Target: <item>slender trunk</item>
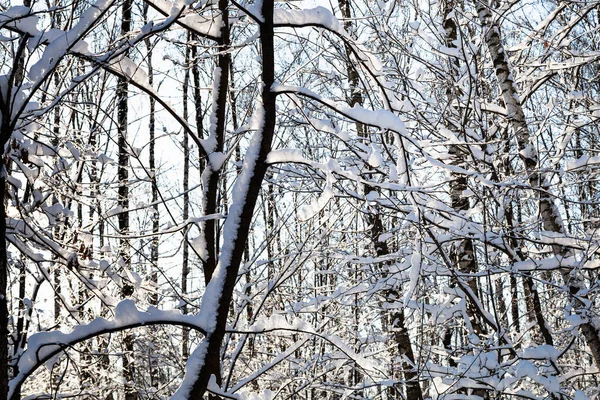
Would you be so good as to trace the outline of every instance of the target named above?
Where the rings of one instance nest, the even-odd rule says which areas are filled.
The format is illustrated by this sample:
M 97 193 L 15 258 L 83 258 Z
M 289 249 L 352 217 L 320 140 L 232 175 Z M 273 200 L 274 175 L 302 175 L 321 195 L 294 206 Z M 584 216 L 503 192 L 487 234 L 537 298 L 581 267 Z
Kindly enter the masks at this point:
M 10 119 L 12 112 L 11 104 L 13 103 L 10 93 L 13 88 L 7 86 L 6 92 L 0 92 L 0 113 L 2 117 L 0 124 L 0 399 L 6 399 L 8 395 L 9 369 L 8 326 L 9 319 L 8 300 L 10 294 L 7 287 L 8 279 L 8 259 L 6 233 L 6 213 L 7 195 L 6 180 L 8 175 L 7 164 L 5 157 L 5 145 L 10 139 L 14 128 Z M 25 309 L 23 300 L 25 296 L 25 265 L 23 261 L 20 269 L 19 282 L 19 314 L 17 324 L 16 340 L 12 343 L 14 356 L 24 345 L 26 334 L 24 326 L 25 314 Z M 25 50 L 28 37 L 24 36 L 20 38 L 19 47 L 17 51 L 15 67 L 11 77 L 14 86 L 20 88 L 23 81 L 25 60 Z M 18 365 L 14 362 L 12 370 L 13 376 L 19 373 Z M 26 7 L 31 7 L 31 0 L 24 0 L 22 4 Z M 20 387 L 15 394 L 15 398 L 20 397 Z
M 262 14 L 264 22 L 260 24 L 260 39 L 263 57 L 262 79 L 263 83 L 262 92 L 263 123 L 250 144 L 252 153 L 248 154 L 234 190 L 238 190 L 229 212 L 224 229 L 225 235 L 218 268 L 219 275 L 214 277 L 207 290 L 221 292 L 215 306 L 215 325 L 207 334 L 201 345 L 204 351 L 202 363 L 198 370 L 189 398 L 200 399 L 205 394 L 210 375 L 215 375 L 217 384 L 221 384 L 220 373 L 220 359 L 221 345 L 225 332 L 229 308 L 237 278 L 260 189 L 267 169 L 266 158 L 270 151 L 275 128 L 276 111 L 275 106 L 275 94 L 270 91 L 274 81 L 274 64 L 273 0 L 265 0 L 262 5 Z M 203 305 L 216 300 L 211 299 L 205 303 L 203 298 Z
M 539 213 L 544 230 L 559 233 L 564 233 L 564 227 L 558 211 L 551 198 L 549 185 L 538 169 L 538 157 L 535 145 L 532 141 L 521 102 L 514 79 L 514 75 L 500 36 L 500 27 L 495 23 L 490 9 L 487 3 L 482 1 L 475 4 L 479 18 L 484 30 L 484 38 L 493 63 L 497 79 L 507 111 L 512 128 L 517 141 L 520 156 L 529 177 L 529 182 L 532 187 L 537 189 Z M 600 369 L 600 331 L 588 321 L 579 326 L 593 355 L 596 366 Z M 583 281 L 571 276 L 568 272 L 563 272 L 563 279 L 569 287 L 571 295 L 575 295 L 584 285 Z M 560 245 L 552 245 L 553 251 L 558 256 L 567 256 L 571 253 L 569 249 Z M 585 311 L 581 300 L 573 299 L 575 311 L 580 314 Z
M 197 58 L 199 44 L 195 44 L 198 39 L 196 35 L 192 34 L 192 43 L 194 43 L 191 47 L 191 59 L 193 63 L 192 67 L 193 89 L 193 98 L 195 106 L 195 117 L 196 129 L 199 136 L 203 136 L 203 119 L 202 104 L 200 84 L 199 64 Z M 201 149 L 198 149 L 199 153 L 199 174 L 201 179 L 202 177 L 205 166 L 207 160 L 205 159 Z
M 153 234 L 151 243 L 150 260 L 151 267 L 150 278 L 158 291 L 158 274 L 157 270 L 158 264 L 158 252 L 159 242 L 158 238 L 159 226 L 158 189 L 157 182 L 155 130 L 156 123 L 155 119 L 156 107 L 156 101 L 153 96 L 149 96 L 149 122 L 148 126 L 149 134 L 149 165 L 151 176 L 151 201 L 153 205 L 152 212 L 152 230 Z M 152 45 L 148 37 L 144 40 L 147 51 L 148 81 L 149 86 L 153 86 L 154 81 L 152 55 L 153 57 Z M 151 294 L 149 303 L 158 307 L 158 292 Z M 144 23 L 148 23 L 148 3 L 144 3 L 143 10 L 143 15 Z
M 416 365 L 416 359 L 414 355 L 408 330 L 406 327 L 404 310 L 396 310 L 389 313 L 387 324 L 389 330 L 391 331 L 395 349 L 402 360 L 401 364 L 401 368 L 403 372 L 406 389 L 406 398 L 411 399 L 420 400 L 424 398 L 419 381 L 419 375 Z M 384 232 L 380 215 L 376 212 L 370 213 L 371 233 L 371 241 L 374 243 L 377 256 L 381 257 L 390 253 L 387 243 L 379 239 Z M 387 290 L 385 297 L 387 302 L 394 303 L 403 297 L 396 288 Z M 388 396 L 393 399 L 403 399 L 400 387 L 397 385 L 389 389 Z
M 8 270 L 6 231 L 6 211 L 5 204 L 7 170 L 4 158 L 4 146 L 12 134 L 12 129 L 8 129 L 8 119 L 0 122 L 2 126 L 0 137 L 0 191 L 1 195 L 0 202 L 0 399 L 7 399 L 8 369 L 8 298 L 10 294 L 7 292 Z M 26 316 L 26 308 L 24 303 L 26 283 L 26 273 L 25 260 L 22 258 L 19 271 L 19 312 L 17 324 L 16 340 L 12 343 L 14 357 L 24 347 L 26 338 L 25 320 Z M 18 59 L 14 74 L 14 86 L 20 86 L 23 82 L 25 63 L 25 52 L 22 46 L 26 43 L 27 37 L 22 37 L 18 55 Z M 6 107 L 0 107 L 4 119 L 11 115 L 9 96 L 7 91 Z M 19 374 L 18 363 L 13 363 L 13 376 Z M 31 7 L 31 0 L 24 0 L 22 4 L 26 7 Z M 20 397 L 20 389 L 15 395 Z M 0 95 L 4 97 L 4 92 Z
M 276 270 L 274 260 L 274 245 L 275 241 L 273 236 L 278 234 L 275 230 L 274 221 L 275 223 L 274 212 L 275 207 L 274 198 L 274 190 L 272 180 L 273 175 L 272 171 L 268 171 L 266 177 L 267 183 L 266 202 L 262 202 L 266 208 L 266 225 L 265 236 L 267 243 L 267 255 L 268 263 L 267 267 L 268 273 L 268 280 L 269 284 L 274 279 Z
M 127 136 L 128 118 L 128 81 L 120 78 L 117 85 L 117 113 L 118 135 L 118 205 L 122 210 L 118 217 L 118 226 L 120 235 L 125 236 L 129 230 L 129 188 L 128 184 L 129 172 L 129 157 Z M 135 390 L 134 383 L 135 371 L 132 357 L 134 349 L 133 335 L 126 333 L 123 339 L 123 343 L 125 350 L 123 358 L 123 369 L 125 396 L 125 400 L 136 400 L 138 396 Z M 122 5 L 121 36 L 127 36 L 131 29 L 132 5 L 132 0 L 124 0 Z M 120 241 L 120 255 L 124 262 L 124 268 L 129 269 L 131 264 L 129 241 L 123 237 Z M 130 282 L 125 281 L 121 290 L 122 298 L 132 296 L 134 288 Z
M 62 306 L 61 297 L 61 291 L 60 264 L 55 262 L 54 269 L 54 320 L 56 329 L 60 329 L 61 318 L 60 320 Z M 53 129 L 53 134 L 51 142 L 53 147 L 57 149 L 59 144 L 60 128 L 60 107 L 55 107 L 53 111 L 54 112 Z M 53 228 L 53 236 L 55 240 L 61 238 L 64 234 L 64 230 L 61 234 L 61 230 L 66 229 L 60 227 L 60 223 Z M 60 84 L 59 76 L 56 72 L 54 75 L 54 82 L 57 92 Z M 54 193 L 52 199 L 52 205 L 57 204 L 59 200 Z M 57 13 L 57 23 L 60 27 L 60 13 Z
M 7 130 L 2 120 L 2 130 L 0 134 L 1 141 L 0 158 L 0 221 L 0 399 L 6 399 L 8 396 L 9 367 L 8 356 L 8 294 L 7 290 L 8 270 L 6 231 L 6 211 L 5 204 L 6 200 L 5 196 L 6 190 L 6 172 L 4 160 L 4 146 L 12 132 Z M 3 116 L 8 115 L 4 111 Z
M 462 274 L 467 276 L 475 274 L 478 269 L 473 240 L 466 238 L 459 241 L 457 246 L 451 250 L 450 257 L 452 264 L 449 268 L 454 268 Z M 459 213 L 466 212 L 470 209 L 469 199 L 464 194 L 468 187 L 467 175 L 452 172 L 450 182 L 450 193 L 451 207 Z M 443 23 L 445 45 L 449 48 L 457 48 L 459 39 L 456 19 L 456 9 L 457 5 L 455 0 L 447 0 L 442 3 Z M 448 104 L 452 104 L 461 95 L 461 87 L 457 84 L 460 73 L 460 63 L 458 57 L 449 57 L 449 79 L 446 91 Z M 473 301 L 466 301 L 466 315 L 474 333 L 478 336 L 485 335 L 488 331 L 479 317 L 479 311 Z M 455 131 L 464 132 L 460 110 L 450 106 L 446 124 L 447 128 Z M 467 169 L 464 152 L 459 145 L 450 145 L 449 153 L 453 158 L 452 163 Z M 479 292 L 478 281 L 473 277 L 467 277 L 465 283 L 476 297 Z M 459 332 L 452 328 L 447 328 L 443 342 L 446 349 L 451 349 L 452 335 Z M 488 399 L 488 391 L 481 389 L 474 389 L 472 394 Z M 452 280 L 451 285 L 455 287 L 464 287 L 456 280 L 464 278 L 458 277 Z M 449 365 L 456 365 L 449 355 Z M 460 388 L 459 393 L 466 393 L 465 389 Z
M 152 236 L 150 244 L 150 267 L 149 276 L 150 280 L 153 284 L 153 291 L 149 297 L 149 303 L 158 308 L 159 302 L 158 267 L 159 221 L 157 173 L 155 161 L 155 139 L 155 123 L 156 101 L 153 96 L 149 96 L 149 121 L 148 125 L 149 141 L 149 161 L 151 192 L 151 203 L 153 204 L 151 212 L 152 228 Z M 158 358 L 153 352 L 154 345 L 149 347 L 150 373 L 150 383 L 153 388 L 157 389 L 162 385 Z M 151 40 L 147 37 L 144 41 L 147 51 L 146 58 L 146 62 L 148 69 L 148 85 L 152 88 L 154 79 L 153 72 L 154 74 L 152 58 L 153 54 Z M 148 24 L 148 13 L 149 7 L 148 3 L 144 3 L 142 10 L 144 24 Z M 153 335 L 157 332 L 154 328 L 149 328 Z
M 183 144 L 184 159 L 183 180 L 183 218 L 185 222 L 189 217 L 189 173 L 190 163 L 189 140 L 188 133 L 184 131 Z M 189 250 L 188 233 L 186 229 L 184 234 L 183 243 L 183 252 L 181 284 L 181 296 L 187 301 L 189 267 Z M 189 117 L 188 105 L 189 73 L 189 67 L 191 63 L 190 58 L 190 47 L 186 45 L 185 58 L 185 69 L 183 85 L 183 117 L 186 122 Z M 182 327 L 182 357 L 185 362 L 189 358 L 189 328 Z M 187 315 L 188 311 L 187 304 L 183 303 L 182 313 Z M 192 35 L 188 35 L 188 42 L 191 36 Z
M 422 390 L 419 383 L 415 360 L 408 331 L 405 324 L 404 310 L 388 312 L 386 325 L 391 332 L 395 351 L 403 359 L 401 367 L 403 372 L 406 388 L 406 394 L 408 398 L 418 400 L 423 398 Z M 350 90 L 347 102 L 352 107 L 363 104 L 363 99 L 358 72 L 351 59 L 351 48 L 346 44 L 346 68 Z M 383 221 L 378 210 L 375 206 L 368 218 L 368 222 L 371 227 L 370 235 L 376 254 L 380 257 L 389 254 L 387 243 L 379 239 L 384 232 Z M 353 28 L 351 7 L 350 0 L 338 0 L 340 10 L 345 21 L 344 26 L 346 30 L 352 34 Z M 399 399 L 403 397 L 401 387 L 397 385 L 388 389 L 388 396 L 393 399 Z M 386 301 L 393 302 L 400 298 L 398 289 L 388 289 L 385 294 Z M 366 140 L 367 135 L 366 126 L 360 123 L 356 123 L 357 136 Z M 356 367 L 352 376 L 356 384 L 362 379 L 362 375 Z M 387 265 L 383 265 L 384 275 L 387 275 Z M 358 309 L 354 309 L 355 319 L 358 318 Z M 391 375 L 395 373 L 393 365 Z
M 215 145 L 211 152 L 222 152 L 224 147 L 224 141 L 229 84 L 229 66 L 231 62 L 231 55 L 227 50 L 230 44 L 228 13 L 228 0 L 219 0 L 219 8 L 222 18 L 221 36 L 218 42 L 220 52 L 218 56 L 215 87 L 219 88 L 216 93 L 212 93 L 214 102 L 212 111 L 215 122 L 211 127 L 211 134 L 214 135 Z M 205 196 L 203 213 L 207 215 L 216 213 L 219 201 L 219 192 L 218 188 L 220 177 L 221 166 L 210 160 L 210 153 L 207 162 L 203 176 L 206 186 L 204 190 Z M 203 263 L 205 283 L 208 284 L 217 265 L 218 221 L 211 218 L 203 224 L 206 247 L 206 258 Z

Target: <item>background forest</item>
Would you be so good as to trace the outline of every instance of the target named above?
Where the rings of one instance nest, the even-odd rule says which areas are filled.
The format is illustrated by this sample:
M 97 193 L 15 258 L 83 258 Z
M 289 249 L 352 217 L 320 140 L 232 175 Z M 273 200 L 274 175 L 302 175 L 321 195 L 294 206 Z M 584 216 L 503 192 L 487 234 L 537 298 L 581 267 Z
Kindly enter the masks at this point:
M 427 399 L 583 399 L 600 397 L 599 238 L 600 0 L 410 0 L 368 1 L 116 0 L 0 0 L 0 150 L 0 398 L 15 399 Z

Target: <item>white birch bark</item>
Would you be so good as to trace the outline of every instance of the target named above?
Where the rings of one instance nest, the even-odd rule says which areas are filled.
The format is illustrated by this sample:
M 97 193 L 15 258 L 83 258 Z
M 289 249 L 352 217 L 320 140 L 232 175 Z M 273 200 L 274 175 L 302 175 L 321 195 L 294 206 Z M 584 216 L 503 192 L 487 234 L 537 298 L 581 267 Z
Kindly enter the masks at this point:
M 550 188 L 538 168 L 538 156 L 530 134 L 517 87 L 514 78 L 509 60 L 501 40 L 500 29 L 494 20 L 489 5 L 484 2 L 475 2 L 477 12 L 484 31 L 484 38 L 492 59 L 497 79 L 507 111 L 509 122 L 514 132 L 522 162 L 529 177 L 529 184 L 539 193 L 539 213 L 544 230 L 559 233 L 565 233 L 563 223 L 558 211 L 550 196 Z M 600 337 L 598 329 L 589 321 L 580 325 L 582 332 L 591 351 L 596 364 L 600 369 Z M 563 272 L 563 278 L 572 295 L 576 294 L 583 286 L 583 281 L 572 277 L 568 272 Z M 570 255 L 570 249 L 560 245 L 554 245 L 553 250 L 556 255 L 566 257 Z M 576 311 L 581 314 L 582 301 L 576 299 L 574 303 Z

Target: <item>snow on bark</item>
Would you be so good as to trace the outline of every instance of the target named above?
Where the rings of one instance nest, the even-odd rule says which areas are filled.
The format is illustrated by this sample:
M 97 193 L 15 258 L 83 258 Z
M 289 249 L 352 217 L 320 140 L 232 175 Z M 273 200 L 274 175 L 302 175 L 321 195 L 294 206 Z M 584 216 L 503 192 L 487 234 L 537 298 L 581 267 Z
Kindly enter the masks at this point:
M 494 20 L 490 9 L 486 2 L 477 2 L 476 7 L 479 18 L 484 30 L 484 38 L 492 59 L 497 78 L 507 110 L 509 120 L 517 140 L 520 155 L 529 177 L 530 185 L 538 190 L 539 196 L 539 212 L 543 228 L 548 231 L 564 234 L 565 230 L 559 212 L 550 195 L 550 188 L 544 177 L 539 171 L 537 151 L 531 137 L 510 64 L 500 36 L 500 28 Z M 600 330 L 590 322 L 581 325 L 581 329 L 593 356 L 596 366 L 600 368 Z M 584 288 L 584 281 L 571 274 L 563 272 L 563 280 L 568 287 L 572 295 Z M 555 255 L 570 256 L 572 252 L 569 248 L 556 244 L 553 248 Z M 586 313 L 585 306 L 580 300 L 575 299 L 574 301 L 578 313 Z
M 259 152 L 262 142 L 262 133 L 263 127 L 261 126 L 254 135 L 246 152 L 243 162 L 242 168 L 232 190 L 231 206 L 223 227 L 223 244 L 220 250 L 220 258 L 211 280 L 207 287 L 202 299 L 199 315 L 200 319 L 207 321 L 207 331 L 213 331 L 216 325 L 217 311 L 221 298 L 227 271 L 230 265 L 235 244 L 240 226 L 241 217 L 247 198 L 249 187 L 258 159 Z M 258 105 L 257 111 L 262 114 L 262 105 Z

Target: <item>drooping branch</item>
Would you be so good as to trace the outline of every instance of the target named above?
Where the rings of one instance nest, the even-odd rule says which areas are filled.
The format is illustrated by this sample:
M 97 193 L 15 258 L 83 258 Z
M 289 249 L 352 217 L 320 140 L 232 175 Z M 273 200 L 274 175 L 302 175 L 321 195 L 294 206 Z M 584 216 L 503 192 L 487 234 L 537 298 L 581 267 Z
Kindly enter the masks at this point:
M 130 330 L 137 327 L 159 325 L 170 325 L 187 327 L 206 335 L 206 327 L 203 321 L 193 316 L 180 314 L 179 311 L 173 310 L 169 311 L 159 310 L 151 306 L 145 311 L 138 310 L 133 300 L 123 300 L 116 306 L 114 319 L 110 320 L 98 318 L 88 324 L 76 326 L 71 333 L 66 334 L 59 331 L 38 333 L 29 338 L 27 350 L 19 358 L 19 374 L 10 381 L 8 400 L 19 400 L 16 395 L 27 378 L 41 365 L 67 349 L 79 343 L 104 334 Z

